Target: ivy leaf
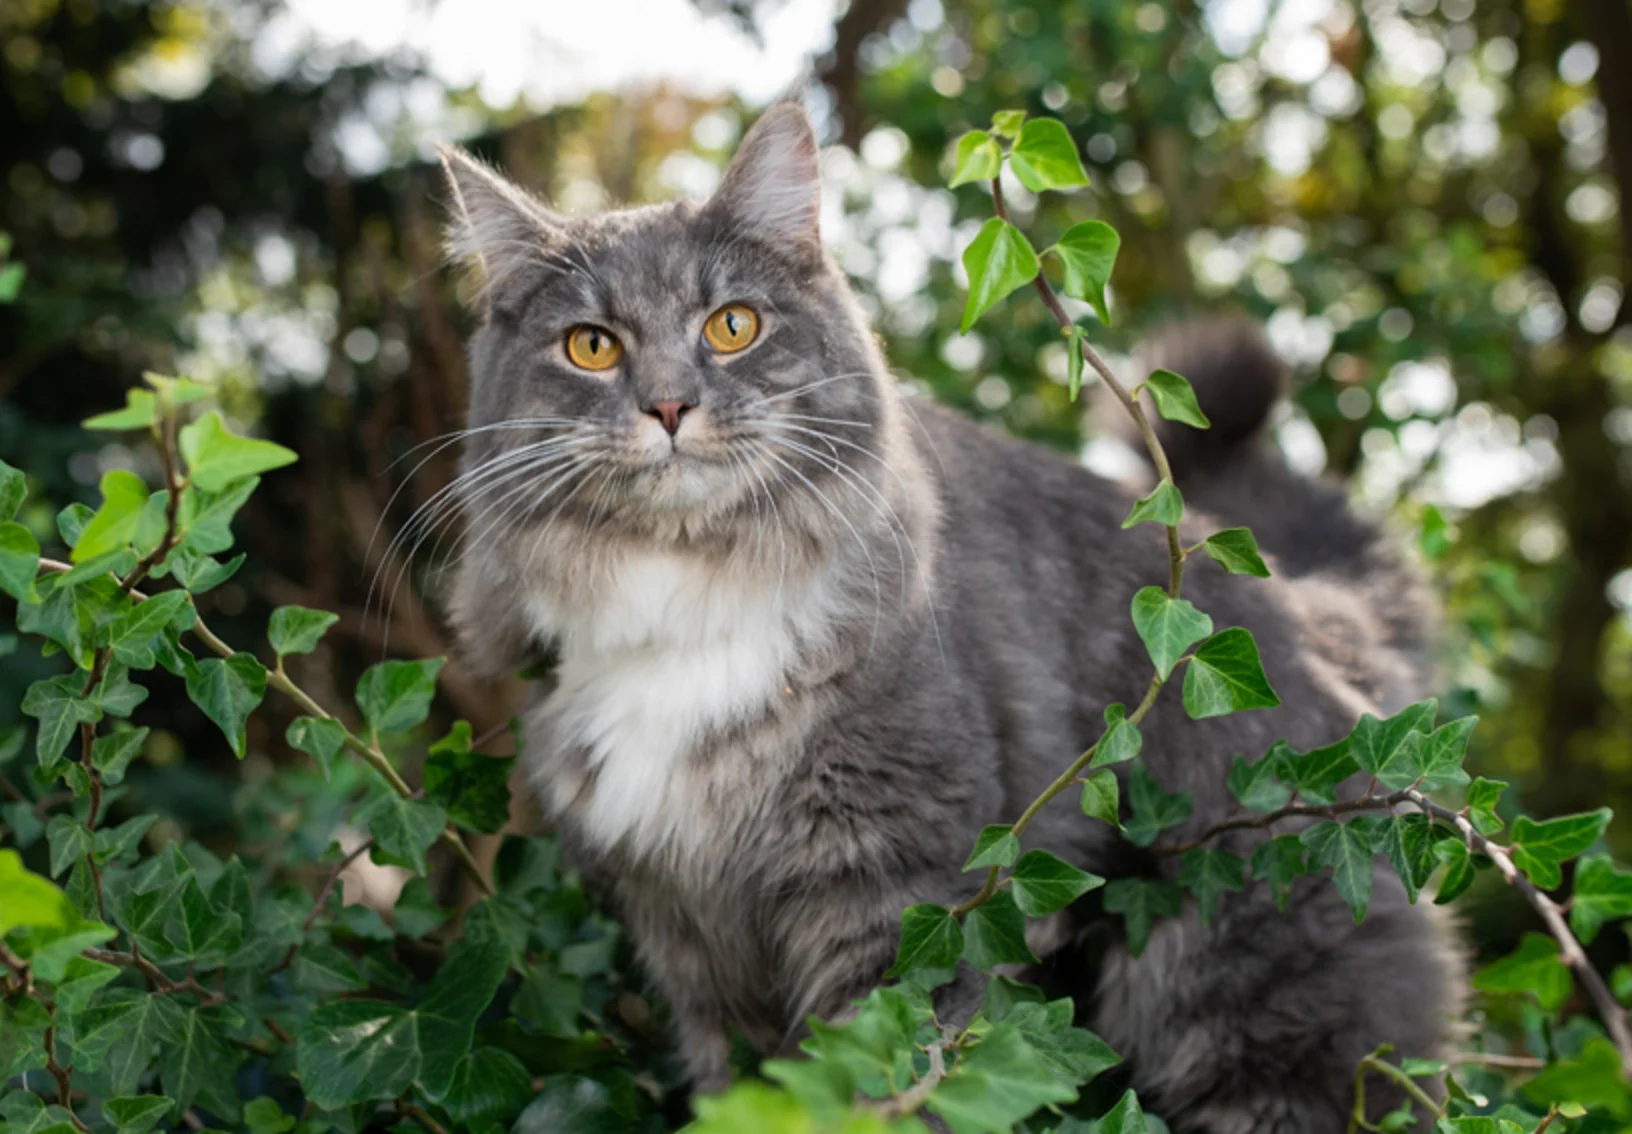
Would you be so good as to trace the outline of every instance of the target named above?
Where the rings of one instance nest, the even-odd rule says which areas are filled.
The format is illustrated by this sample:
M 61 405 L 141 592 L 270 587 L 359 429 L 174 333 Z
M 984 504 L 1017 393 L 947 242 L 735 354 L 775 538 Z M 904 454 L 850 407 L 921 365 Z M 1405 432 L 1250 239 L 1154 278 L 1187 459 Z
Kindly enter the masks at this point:
M 1182 518 L 1184 506 L 1181 492 L 1171 480 L 1163 479 L 1149 495 L 1136 501 L 1128 516 L 1122 523 L 1122 529 L 1127 530 L 1141 523 L 1150 522 L 1172 527 L 1177 526 Z
M 391 791 L 382 791 L 358 813 L 357 821 L 369 829 L 375 844 L 373 858 L 376 862 L 406 866 L 421 876 L 427 872 L 426 852 L 447 825 L 447 814 L 442 807 L 426 801 L 404 798 Z
M 1193 719 L 1202 719 L 1257 708 L 1275 707 L 1281 703 L 1263 672 L 1256 644 L 1248 630 L 1234 626 L 1214 635 L 1197 648 L 1185 673 L 1183 689 L 1183 700 L 1186 711 Z
M 1081 809 L 1085 815 L 1101 820 L 1116 829 L 1121 830 L 1119 815 L 1119 783 L 1114 772 L 1108 768 L 1090 774 L 1084 781 L 1081 799 Z
M 114 827 L 103 827 L 94 832 L 94 860 L 99 866 L 116 861 L 139 845 L 141 839 L 160 817 L 156 814 L 149 813 L 136 816 Z
M 1271 573 L 1261 556 L 1255 538 L 1249 528 L 1236 527 L 1222 530 L 1209 537 L 1202 545 L 1206 553 L 1229 573 L 1268 578 Z
M 41 548 L 32 533 L 20 524 L 9 522 L 0 523 L 0 589 L 20 602 L 35 602 L 39 600 L 35 585 Z
M 27 478 L 23 472 L 0 459 L 0 521 L 8 522 L 14 519 L 26 498 L 27 490 Z
M 1060 259 L 1063 269 L 1063 289 L 1067 295 L 1090 304 L 1102 323 L 1109 327 L 1111 323 L 1105 292 L 1112 274 L 1120 246 L 1120 236 L 1108 223 L 1095 220 L 1074 224 L 1044 254 L 1052 252 Z
M 520 1112 L 533 1099 L 532 1076 L 521 1062 L 507 1051 L 493 1047 L 477 1047 L 460 1061 L 441 1102 L 442 1109 L 447 1111 L 456 1129 L 477 1129 L 483 1120 L 497 1121 Z
M 1104 710 L 1106 729 L 1097 743 L 1089 768 L 1094 769 L 1105 767 L 1133 759 L 1139 755 L 1142 747 L 1142 738 L 1137 725 L 1126 719 L 1124 705 L 1114 702 Z
M 294 463 L 298 456 L 291 450 L 268 441 L 240 437 L 229 431 L 217 412 L 212 411 L 182 428 L 178 437 L 181 453 L 186 460 L 190 482 L 206 492 L 220 492 L 234 482 Z
M 269 625 L 269 640 L 274 651 L 281 657 L 312 652 L 325 632 L 339 619 L 337 614 L 295 605 L 286 605 L 273 610 Z
M 356 700 L 370 728 L 376 732 L 387 733 L 409 731 L 425 719 L 435 692 L 436 678 L 445 661 L 444 657 L 418 661 L 387 661 L 371 667 L 364 672 L 357 685 Z
M 26 927 L 58 928 L 69 924 L 70 908 L 66 898 L 58 887 L 48 880 L 25 869 L 17 850 L 0 849 L 0 938 L 15 928 Z
M 1436 859 L 1447 867 L 1436 892 L 1435 905 L 1443 905 L 1449 903 L 1466 891 L 1475 879 L 1475 869 L 1471 854 L 1463 841 L 1455 836 L 1438 840 L 1432 848 Z
M 964 872 L 982 868 L 1011 866 L 1020 854 L 1021 844 L 1012 832 L 1012 827 L 1007 825 L 987 825 L 978 835 L 969 858 L 962 868 Z
M 936 1086 L 925 1105 L 944 1120 L 956 1134 L 984 1134 L 991 1131 L 1005 1131 L 1041 1107 L 1074 1100 L 1078 1095 L 1075 1086 L 1054 1073 L 1016 1027 L 1005 1024 L 995 1026 L 974 1048 L 960 1057 L 953 1071 Z
M 127 402 L 124 408 L 99 414 L 85 420 L 81 424 L 84 429 L 97 431 L 126 431 L 148 428 L 158 421 L 158 401 L 151 392 L 138 388 L 127 390 Z
M 1428 816 L 1420 814 L 1403 814 L 1381 819 L 1374 833 L 1374 849 L 1387 855 L 1406 890 L 1409 902 L 1414 903 L 1436 865 L 1433 824 Z
M 1189 380 L 1168 369 L 1155 369 L 1143 384 L 1153 397 L 1157 411 L 1163 418 L 1201 429 L 1210 428 L 1210 422 L 1200 408 Z
M 1171 598 L 1162 588 L 1152 586 L 1141 589 L 1133 598 L 1131 608 L 1132 621 L 1161 677 L 1165 680 L 1179 660 L 1189 648 L 1212 633 L 1213 624 L 1210 617 L 1196 608 L 1188 600 Z
M 997 176 L 1001 167 L 1002 153 L 996 141 L 985 131 L 975 130 L 962 136 L 957 144 L 954 173 L 948 184 L 952 189 L 971 182 L 988 181 Z
M 59 877 L 84 856 L 94 851 L 94 837 L 91 831 L 79 820 L 68 814 L 58 814 L 47 823 L 46 833 L 50 851 L 49 866 L 53 877 Z
M 961 258 L 969 279 L 969 296 L 960 327 L 965 335 L 980 316 L 1012 292 L 1036 278 L 1039 266 L 1036 254 L 1026 237 L 1011 224 L 997 217 L 988 219 Z
M 259 483 L 259 478 L 253 477 L 233 483 L 221 492 L 205 492 L 190 486 L 183 492 L 180 510 L 180 522 L 186 533 L 181 546 L 184 551 L 206 556 L 229 550 L 232 545 L 231 522 L 238 511 L 253 493 Z
M 228 740 L 234 754 L 241 760 L 246 754 L 248 717 L 262 701 L 267 682 L 267 671 L 251 654 L 239 652 L 226 659 L 209 658 L 199 662 L 186 678 L 187 695 L 221 730 Z
M 21 704 L 21 712 L 39 720 L 36 736 L 36 751 L 40 767 L 49 769 L 57 763 L 65 747 L 81 723 L 94 723 L 101 718 L 101 711 L 81 693 L 85 681 L 76 674 L 67 674 L 35 682 L 30 685 Z
M 242 922 L 236 913 L 218 911 L 209 900 L 195 878 L 189 878 L 181 893 L 176 918 L 166 926 L 166 936 L 179 955 L 206 969 L 219 964 L 242 943 Z
M 1128 877 L 1110 880 L 1105 887 L 1104 906 L 1107 911 L 1122 914 L 1127 946 L 1132 956 L 1140 956 L 1148 942 L 1151 929 L 1157 917 L 1177 917 L 1182 907 L 1183 890 L 1171 881 Z
M 1327 821 L 1308 827 L 1298 836 L 1310 852 L 1310 864 L 1312 868 L 1329 867 L 1339 893 L 1352 912 L 1356 923 L 1362 921 L 1369 903 L 1373 877 L 1374 820 L 1361 816 L 1346 822 Z
M 1608 856 L 1592 855 L 1582 859 L 1575 873 L 1570 908 L 1570 926 L 1584 945 L 1593 941 L 1604 922 L 1632 916 L 1632 873 L 1617 870 Z
M 938 905 L 925 903 L 911 906 L 902 914 L 902 934 L 895 962 L 885 976 L 899 978 L 924 969 L 944 969 L 954 967 L 964 948 L 963 930 L 947 909 Z
M 509 953 L 499 942 L 464 942 L 457 945 L 437 972 L 425 996 L 414 1010 L 420 1059 L 417 1082 L 432 1100 L 440 1100 L 450 1087 L 459 1062 L 470 1052 L 477 1020 L 491 1002 L 509 967 Z
M 317 762 L 325 778 L 329 780 L 334 759 L 344 745 L 347 733 L 343 725 L 331 718 L 300 717 L 290 723 L 286 732 L 286 740 L 293 748 L 311 755 Z
M 1273 749 L 1270 754 L 1250 764 L 1240 755 L 1235 756 L 1226 783 L 1230 792 L 1242 806 L 1254 811 L 1271 812 L 1289 803 L 1291 791 L 1276 779 L 1280 766 Z
M 103 1070 L 114 1095 L 131 1094 L 153 1061 L 155 1045 L 177 1036 L 183 1012 L 174 998 L 160 994 L 141 993 L 129 988 L 111 988 L 104 991 L 93 1006 L 80 1017 L 75 1032 L 75 1064 L 87 1070 Z
M 104 474 L 101 481 L 103 503 L 84 527 L 71 553 L 72 562 L 79 564 L 128 546 L 135 532 L 137 520 L 148 497 L 148 489 L 140 478 L 128 470 L 114 469 Z
M 1027 113 L 1022 110 L 1002 110 L 994 113 L 992 119 L 992 132 L 1001 137 L 1012 139 L 1018 137 L 1027 118 Z
M 1089 1127 L 1089 1134 L 1149 1134 L 1149 1130 L 1134 1090 L 1128 1089 L 1114 1107 Z
M 1251 876 L 1253 880 L 1266 882 L 1270 887 L 1273 901 L 1278 910 L 1284 911 L 1289 901 L 1293 882 L 1308 872 L 1306 864 L 1306 848 L 1297 834 L 1278 836 L 1259 846 L 1254 852 L 1251 862 Z
M 515 757 L 499 758 L 472 751 L 470 745 L 471 728 L 468 722 L 458 720 L 449 736 L 431 747 L 424 766 L 424 792 L 427 799 L 443 806 L 451 820 L 465 829 L 480 833 L 493 834 L 501 830 L 509 818 L 510 794 L 508 783 L 516 762 Z
M 1037 959 L 1030 950 L 1025 940 L 1025 917 L 1016 903 L 1015 896 L 1007 890 L 999 890 L 992 898 L 969 912 L 963 924 L 963 957 L 971 966 L 984 971 L 1001 964 L 1034 963 Z
M 1265 762 L 1274 761 L 1278 779 L 1310 803 L 1329 804 L 1335 802 L 1335 789 L 1342 781 L 1358 772 L 1358 767 L 1349 753 L 1349 742 L 1347 738 L 1333 745 L 1303 753 L 1298 752 L 1283 740 L 1276 743 L 1265 758 Z
M 173 1105 L 173 1100 L 164 1096 L 143 1095 L 110 1098 L 102 1101 L 103 1116 L 113 1123 L 120 1134 L 143 1134 L 153 1128 Z
M 1562 884 L 1561 865 L 1590 849 L 1602 835 L 1613 814 L 1608 807 L 1593 812 L 1564 816 L 1540 822 L 1521 815 L 1515 819 L 1512 832 L 1512 861 L 1541 889 L 1554 889 Z
M 1430 699 L 1409 706 L 1387 720 L 1381 720 L 1369 713 L 1363 714 L 1350 735 L 1350 754 L 1361 769 L 1371 774 L 1387 787 L 1397 790 L 1413 785 L 1422 774 L 1424 733 L 1431 729 L 1437 710 L 1437 700 Z
M 243 1120 L 249 1126 L 251 1134 L 284 1134 L 296 1126 L 298 1120 L 285 1114 L 277 1102 L 270 1098 L 264 1096 L 248 1102 L 243 1109 Z
M 1569 996 L 1573 987 L 1573 976 L 1560 957 L 1560 946 L 1552 937 L 1538 933 L 1525 933 L 1517 950 L 1480 970 L 1473 978 L 1474 988 L 1486 992 L 1528 993 L 1534 995 L 1541 1006 L 1549 1011 L 1558 1009 Z
M 1428 736 L 1422 762 L 1421 788 L 1426 791 L 1469 785 L 1469 777 L 1462 765 L 1471 736 L 1479 720 L 1475 715 L 1451 721 L 1435 730 Z
M 1128 790 L 1131 813 L 1123 828 L 1125 837 L 1134 845 L 1142 847 L 1151 845 L 1162 831 L 1178 825 L 1190 817 L 1192 806 L 1192 798 L 1190 792 L 1167 793 L 1150 775 L 1141 761 L 1133 764 L 1128 781 Z
M 149 734 L 149 728 L 124 729 L 100 736 L 92 744 L 92 762 L 106 785 L 115 786 L 122 782 L 129 763 L 141 750 Z
M 196 621 L 197 615 L 189 594 L 183 590 L 172 590 L 159 593 L 135 605 L 109 627 L 108 644 L 114 648 L 116 655 L 129 664 L 137 664 L 138 659 L 146 662 L 143 668 L 153 665 L 153 651 L 148 647 L 152 640 L 166 629 L 173 626 L 179 630 L 189 629 Z
M 221 1006 L 194 1008 L 185 1012 L 178 1021 L 176 1038 L 162 1047 L 159 1058 L 160 1081 L 165 1091 L 184 1110 L 200 1099 L 211 1111 L 229 1119 L 236 1118 L 240 1110 L 239 1094 L 233 1079 L 243 1058 L 227 1038 L 230 1028 L 241 1022 L 232 1010 Z
M 332 1109 L 367 1100 L 396 1098 L 410 1087 L 418 1073 L 420 1061 L 413 1013 L 400 1005 L 376 1000 L 361 999 L 321 1002 L 305 1018 L 299 1030 L 296 1047 L 297 1068 L 303 1091 L 316 1105 Z
M 1478 777 L 1469 786 L 1466 797 L 1470 821 L 1479 833 L 1489 836 L 1499 832 L 1504 825 L 1496 811 L 1501 796 L 1507 785 L 1506 781 L 1501 781 Z
M 1238 856 L 1228 851 L 1198 847 L 1187 851 L 1183 857 L 1179 882 L 1196 897 L 1203 925 L 1209 925 L 1225 892 L 1240 892 L 1245 886 L 1245 862 Z
M 1062 909 L 1084 893 L 1106 884 L 1103 878 L 1079 869 L 1043 850 L 1032 850 L 1023 855 L 1014 866 L 1010 881 L 1015 901 L 1021 911 L 1031 917 L 1042 917 Z
M 1016 176 L 1026 188 L 1034 192 L 1088 185 L 1088 178 L 1075 144 L 1065 126 L 1054 118 L 1039 118 L 1026 121 L 1010 154 L 1010 164 Z

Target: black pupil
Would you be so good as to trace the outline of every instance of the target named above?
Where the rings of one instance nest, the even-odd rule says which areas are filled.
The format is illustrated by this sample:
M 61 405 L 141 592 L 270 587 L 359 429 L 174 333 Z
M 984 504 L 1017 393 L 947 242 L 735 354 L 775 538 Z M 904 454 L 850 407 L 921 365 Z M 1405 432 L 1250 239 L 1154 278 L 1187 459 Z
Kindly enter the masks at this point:
M 588 331 L 588 351 L 591 356 L 598 355 L 602 352 L 602 340 L 598 331 L 593 330 Z
M 727 333 L 727 337 L 733 339 L 737 337 L 739 333 L 739 316 L 734 312 L 727 312 L 724 318 L 724 322 Z

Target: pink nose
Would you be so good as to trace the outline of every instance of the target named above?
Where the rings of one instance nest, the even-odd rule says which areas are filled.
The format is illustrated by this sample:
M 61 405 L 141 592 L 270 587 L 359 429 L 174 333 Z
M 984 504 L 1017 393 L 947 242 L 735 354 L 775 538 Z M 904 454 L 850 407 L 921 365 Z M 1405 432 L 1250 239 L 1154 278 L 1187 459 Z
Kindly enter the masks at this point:
M 659 419 L 668 433 L 672 436 L 677 434 L 682 418 L 686 412 L 693 408 L 692 404 L 677 400 L 666 400 L 653 403 L 643 408 L 644 412 Z

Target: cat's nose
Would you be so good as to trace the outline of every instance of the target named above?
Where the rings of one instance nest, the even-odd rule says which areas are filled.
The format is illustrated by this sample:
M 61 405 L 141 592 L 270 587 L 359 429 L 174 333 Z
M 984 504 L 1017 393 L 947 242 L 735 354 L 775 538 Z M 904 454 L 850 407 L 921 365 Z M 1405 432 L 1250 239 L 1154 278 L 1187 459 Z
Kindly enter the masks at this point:
M 681 419 L 687 412 L 695 407 L 695 403 L 678 400 L 665 400 L 651 403 L 642 407 L 644 413 L 659 419 L 671 437 L 677 434 L 681 424 Z

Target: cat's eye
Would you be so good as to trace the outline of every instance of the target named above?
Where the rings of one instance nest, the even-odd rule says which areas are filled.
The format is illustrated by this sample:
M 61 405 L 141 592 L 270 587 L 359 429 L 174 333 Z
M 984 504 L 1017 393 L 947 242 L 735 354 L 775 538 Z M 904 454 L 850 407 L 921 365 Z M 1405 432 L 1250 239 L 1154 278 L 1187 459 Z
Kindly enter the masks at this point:
M 611 368 L 621 359 L 622 347 L 616 338 L 604 329 L 590 325 L 582 325 L 569 330 L 566 341 L 566 351 L 571 361 L 580 368 L 592 371 L 602 371 Z
M 705 323 L 703 332 L 705 339 L 711 348 L 720 353 L 733 353 L 743 350 L 756 339 L 759 329 L 759 321 L 755 312 L 743 304 L 730 304 L 715 312 Z

